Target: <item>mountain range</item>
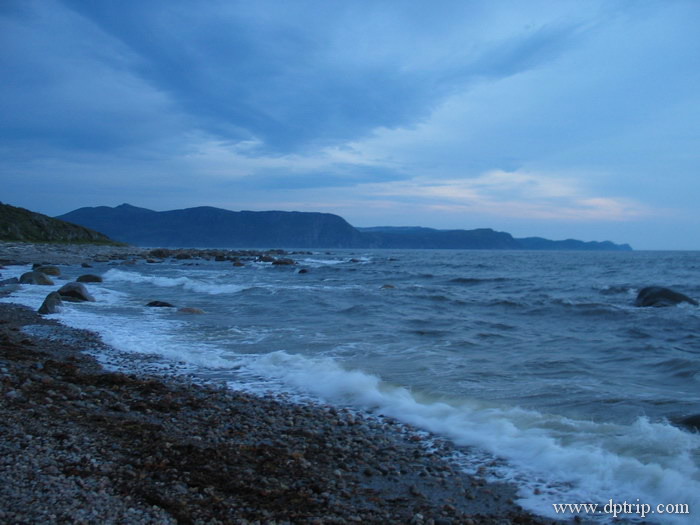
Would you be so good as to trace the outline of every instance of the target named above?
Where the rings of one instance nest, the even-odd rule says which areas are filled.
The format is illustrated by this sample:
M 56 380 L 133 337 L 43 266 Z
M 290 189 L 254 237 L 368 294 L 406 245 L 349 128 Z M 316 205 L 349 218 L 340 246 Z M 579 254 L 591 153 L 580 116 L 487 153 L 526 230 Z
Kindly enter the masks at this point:
M 56 218 L 102 232 L 116 240 L 139 246 L 221 248 L 356 248 L 471 249 L 560 250 L 632 250 L 629 245 L 609 242 L 586 242 L 572 239 L 556 241 L 535 237 L 517 239 L 508 233 L 485 228 L 469 230 L 441 230 L 419 227 L 389 227 L 355 228 L 340 216 L 327 213 L 271 211 L 232 211 L 211 207 L 199 207 L 159 212 L 126 204 L 114 207 L 101 206 L 80 208 Z

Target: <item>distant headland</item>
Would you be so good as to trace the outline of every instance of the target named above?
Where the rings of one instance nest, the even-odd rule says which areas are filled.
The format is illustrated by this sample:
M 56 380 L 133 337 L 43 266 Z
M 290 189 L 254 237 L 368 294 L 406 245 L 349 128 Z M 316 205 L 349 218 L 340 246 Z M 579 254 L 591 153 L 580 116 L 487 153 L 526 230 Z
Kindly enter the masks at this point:
M 103 206 L 79 208 L 56 218 L 100 232 L 118 241 L 138 246 L 222 248 L 236 247 L 257 248 L 364 248 L 401 249 L 496 249 L 519 250 L 587 250 L 628 251 L 632 249 L 629 245 L 610 242 L 587 242 L 571 239 L 555 241 L 537 237 L 515 238 L 510 234 L 487 228 L 467 230 L 442 230 L 419 227 L 389 227 L 355 228 L 340 216 L 328 213 L 284 211 L 233 211 L 212 207 L 199 207 L 159 212 L 126 204 L 114 207 Z

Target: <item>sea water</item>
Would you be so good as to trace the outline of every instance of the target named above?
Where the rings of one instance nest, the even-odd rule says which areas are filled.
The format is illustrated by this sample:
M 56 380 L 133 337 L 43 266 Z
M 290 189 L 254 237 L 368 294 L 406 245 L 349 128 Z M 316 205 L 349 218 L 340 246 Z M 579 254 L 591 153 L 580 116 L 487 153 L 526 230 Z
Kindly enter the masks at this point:
M 294 255 L 297 266 L 283 266 L 254 262 L 236 268 L 229 262 L 175 260 L 160 264 L 98 265 L 90 272 L 102 274 L 104 283 L 86 285 L 97 299 L 95 303 L 69 304 L 53 317 L 71 326 L 96 330 L 109 345 L 123 352 L 151 355 L 165 363 L 177 362 L 199 377 L 227 382 L 231 387 L 263 392 L 274 391 L 389 416 L 455 442 L 466 469 L 480 466 L 491 478 L 513 481 L 519 488 L 520 504 L 537 513 L 556 517 L 552 503 L 627 503 L 652 505 L 687 504 L 692 515 L 648 515 L 652 521 L 690 523 L 700 510 L 700 435 L 672 424 L 680 417 L 700 413 L 700 307 L 684 304 L 668 308 L 636 308 L 633 303 L 639 288 L 651 285 L 668 286 L 696 298 L 700 297 L 700 252 L 326 251 Z M 49 287 L 25 286 L 5 300 L 38 308 Z M 145 307 L 151 299 L 204 310 L 204 315 L 178 314 L 175 309 Z M 63 276 L 73 279 L 86 270 L 65 267 Z M 609 520 L 610 513 L 600 513 L 596 519 Z M 623 518 L 636 518 L 634 509 Z

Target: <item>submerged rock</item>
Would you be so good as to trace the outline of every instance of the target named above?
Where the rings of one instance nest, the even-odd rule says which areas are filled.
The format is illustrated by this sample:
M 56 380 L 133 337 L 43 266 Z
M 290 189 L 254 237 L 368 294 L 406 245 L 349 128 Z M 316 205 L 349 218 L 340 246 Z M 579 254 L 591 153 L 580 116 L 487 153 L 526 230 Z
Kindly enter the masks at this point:
M 21 275 L 19 280 L 20 284 L 50 285 L 54 285 L 54 283 L 47 275 L 42 272 L 38 271 L 30 271 L 32 272 L 27 272 Z
M 204 310 L 198 308 L 192 307 L 185 307 L 178 309 L 178 313 L 193 314 L 205 314 Z
M 63 303 L 60 293 L 54 291 L 48 294 L 42 304 L 38 310 L 38 313 L 43 314 L 51 314 L 58 313 Z
M 665 287 L 652 286 L 643 288 L 639 292 L 635 302 L 635 306 L 640 307 L 660 307 L 673 306 L 685 302 L 697 306 L 698 302 L 688 296 Z
M 74 302 L 83 302 L 87 301 L 94 302 L 95 298 L 91 295 L 83 284 L 75 282 L 71 282 L 66 284 L 59 289 L 58 292 L 63 300 Z

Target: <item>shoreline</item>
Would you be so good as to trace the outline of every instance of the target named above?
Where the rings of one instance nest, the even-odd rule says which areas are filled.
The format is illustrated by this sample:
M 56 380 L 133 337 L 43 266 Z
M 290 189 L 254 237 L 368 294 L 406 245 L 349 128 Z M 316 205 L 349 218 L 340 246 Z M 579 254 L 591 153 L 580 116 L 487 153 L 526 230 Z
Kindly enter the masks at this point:
M 297 403 L 189 382 L 185 378 L 139 373 L 108 372 L 82 350 L 103 344 L 94 333 L 69 328 L 19 305 L 1 303 L 0 308 L 0 425 L 3 435 L 0 468 L 3 477 L 14 481 L 0 486 L 0 520 L 11 522 L 79 523 L 443 523 L 554 523 L 549 519 L 531 515 L 513 502 L 516 488 L 456 471 L 445 459 L 451 448 L 445 441 L 437 452 L 428 451 L 419 436 L 395 421 L 365 416 L 328 406 Z M 78 264 L 91 255 L 90 247 L 77 246 L 66 252 L 33 245 L 22 257 L 40 257 L 28 263 Z M 7 252 L 2 249 L 0 259 L 25 260 Z

